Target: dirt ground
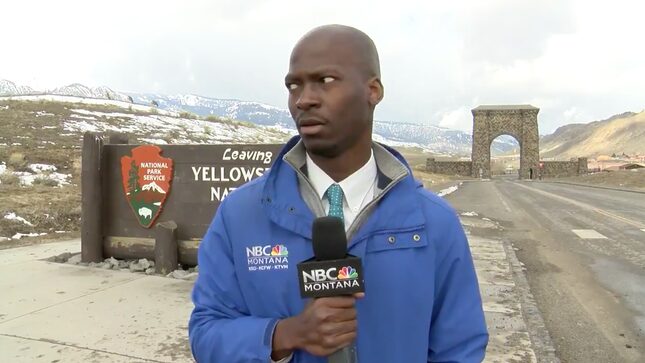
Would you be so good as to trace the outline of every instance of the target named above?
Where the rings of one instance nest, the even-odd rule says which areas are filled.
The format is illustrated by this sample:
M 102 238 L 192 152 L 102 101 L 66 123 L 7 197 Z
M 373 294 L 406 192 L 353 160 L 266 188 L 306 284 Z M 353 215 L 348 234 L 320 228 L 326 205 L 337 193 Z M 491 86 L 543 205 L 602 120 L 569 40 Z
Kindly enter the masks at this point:
M 606 171 L 573 177 L 569 177 L 546 179 L 545 180 L 561 181 L 602 186 L 606 187 L 632 189 L 643 191 L 645 191 L 645 168 L 626 170 L 614 171 Z
M 62 187 L 54 187 L 39 185 L 31 186 L 5 185 L 0 183 L 0 237 L 10 238 L 18 233 L 26 234 L 31 233 L 46 233 L 46 235 L 35 237 L 25 237 L 18 239 L 0 240 L 0 249 L 32 244 L 54 240 L 75 238 L 80 235 L 81 202 L 80 189 L 76 184 Z M 3 217 L 12 213 L 27 220 L 32 226 L 20 221 L 7 219 Z

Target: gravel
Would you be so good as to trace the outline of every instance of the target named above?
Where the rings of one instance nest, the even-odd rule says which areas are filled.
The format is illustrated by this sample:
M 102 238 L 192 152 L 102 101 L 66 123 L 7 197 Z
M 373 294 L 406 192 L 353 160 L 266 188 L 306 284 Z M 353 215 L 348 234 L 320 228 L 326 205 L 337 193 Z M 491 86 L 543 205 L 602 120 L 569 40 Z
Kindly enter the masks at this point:
M 102 262 L 94 262 L 86 263 L 82 262 L 82 257 L 81 253 L 73 254 L 68 252 L 48 258 L 47 261 L 61 263 L 105 269 L 128 271 L 134 273 L 144 273 L 147 275 L 156 275 L 155 264 L 154 260 L 143 259 L 133 260 L 122 260 L 111 257 L 106 259 Z M 193 281 L 198 277 L 198 266 L 192 267 L 185 270 L 180 267 L 165 276 L 167 277 L 184 280 Z

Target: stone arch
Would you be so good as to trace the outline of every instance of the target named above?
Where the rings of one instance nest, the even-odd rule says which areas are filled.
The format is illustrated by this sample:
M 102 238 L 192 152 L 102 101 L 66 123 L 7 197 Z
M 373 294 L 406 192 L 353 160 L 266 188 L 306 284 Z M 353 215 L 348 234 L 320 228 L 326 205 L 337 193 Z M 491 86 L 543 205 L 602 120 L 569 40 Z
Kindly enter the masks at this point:
M 537 178 L 539 163 L 539 137 L 537 119 L 539 108 L 528 105 L 505 105 L 501 106 L 480 106 L 472 110 L 473 120 L 472 171 L 472 177 L 490 178 L 491 174 L 490 167 L 490 147 L 494 139 L 501 135 L 507 134 L 514 137 L 520 143 L 520 164 L 519 177 L 522 179 Z

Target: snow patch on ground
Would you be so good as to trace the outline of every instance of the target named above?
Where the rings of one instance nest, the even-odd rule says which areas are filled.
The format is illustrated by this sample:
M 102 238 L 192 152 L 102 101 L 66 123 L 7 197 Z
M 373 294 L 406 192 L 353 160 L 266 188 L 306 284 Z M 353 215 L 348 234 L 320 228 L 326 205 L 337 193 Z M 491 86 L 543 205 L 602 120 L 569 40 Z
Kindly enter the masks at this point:
M 28 168 L 32 170 L 33 172 L 38 173 L 46 172 L 47 171 L 54 172 L 57 170 L 56 166 L 47 164 L 43 164 L 35 163 L 34 164 L 30 164 L 29 163 Z
M 472 211 L 470 212 L 464 212 L 460 214 L 463 216 L 472 216 L 470 217 L 478 216 L 478 214 L 476 212 Z
M 166 144 L 166 140 L 162 141 L 161 137 L 172 135 L 172 143 L 179 144 L 209 144 L 245 142 L 272 143 L 282 143 L 286 137 L 268 131 L 266 127 L 233 123 L 215 123 L 208 121 L 196 119 L 172 117 L 164 115 L 145 115 L 114 112 L 103 112 L 83 110 L 72 110 L 87 115 L 97 116 L 101 119 L 89 122 L 81 119 L 69 119 L 64 121 L 63 127 L 66 131 L 82 133 L 87 131 L 101 133 L 112 131 L 150 136 L 141 141 L 162 144 Z
M 58 184 L 58 186 L 66 185 L 70 184 L 69 179 L 71 179 L 71 175 L 69 174 L 65 174 L 54 172 L 47 174 L 41 174 L 40 178 L 52 180 L 56 181 Z
M 146 138 L 138 138 L 138 139 L 141 143 L 154 144 L 167 144 L 167 142 L 166 141 L 162 139 Z
M 14 220 L 25 224 L 29 226 L 33 226 L 33 224 L 29 222 L 25 219 L 23 217 L 17 216 L 13 211 L 12 213 L 6 214 L 4 217 L 4 219 L 10 220 Z
M 18 177 L 21 185 L 24 186 L 29 186 L 33 185 L 35 180 L 52 180 L 56 182 L 57 186 L 61 186 L 70 184 L 71 175 L 56 172 L 57 168 L 53 165 L 45 164 L 29 164 L 28 167 L 33 172 L 19 171 L 15 171 L 11 173 Z M 0 174 L 6 172 L 6 166 L 3 162 L 0 166 Z
M 35 112 L 36 117 L 49 116 L 55 116 L 55 114 L 50 113 L 43 111 L 37 111 L 39 112 Z
M 281 132 L 294 136 L 298 134 L 298 132 L 296 129 L 292 128 L 290 128 L 282 124 L 275 124 L 277 125 L 268 126 L 267 128 Z
M 17 233 L 9 239 L 18 240 L 24 237 L 36 237 L 45 235 L 48 233 L 31 233 L 25 234 L 21 233 Z
M 70 117 L 72 118 L 81 119 L 92 120 L 96 120 L 96 117 L 90 116 L 79 115 L 75 114 L 71 114 Z
M 443 189 L 436 194 L 440 197 L 442 197 L 452 193 L 457 190 L 458 190 L 458 186 L 455 185 L 448 188 Z

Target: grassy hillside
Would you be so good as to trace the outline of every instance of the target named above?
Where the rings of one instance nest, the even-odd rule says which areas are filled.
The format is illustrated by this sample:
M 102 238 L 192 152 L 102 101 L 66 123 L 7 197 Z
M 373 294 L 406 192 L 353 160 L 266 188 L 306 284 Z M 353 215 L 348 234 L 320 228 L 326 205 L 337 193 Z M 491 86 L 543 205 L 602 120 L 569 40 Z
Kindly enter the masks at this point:
M 202 119 L 188 113 L 176 114 L 143 107 L 132 108 L 125 103 L 88 104 L 83 99 L 68 97 L 65 102 L 41 100 L 14 100 L 0 97 L 0 248 L 12 245 L 22 236 L 16 234 L 44 234 L 41 238 L 59 238 L 63 236 L 78 235 L 80 227 L 80 173 L 82 136 L 85 131 L 104 133 L 114 131 L 126 133 L 132 143 L 212 144 L 221 143 L 282 143 L 290 137 L 282 132 L 239 121 L 225 120 L 213 117 Z
M 540 142 L 540 150 L 542 158 L 568 159 L 574 157 L 583 156 L 594 158 L 600 155 L 625 154 L 645 154 L 645 111 L 638 113 L 625 113 L 606 120 L 593 122 L 586 124 L 573 124 L 560 127 L 552 134 L 543 137 Z

